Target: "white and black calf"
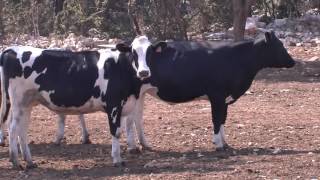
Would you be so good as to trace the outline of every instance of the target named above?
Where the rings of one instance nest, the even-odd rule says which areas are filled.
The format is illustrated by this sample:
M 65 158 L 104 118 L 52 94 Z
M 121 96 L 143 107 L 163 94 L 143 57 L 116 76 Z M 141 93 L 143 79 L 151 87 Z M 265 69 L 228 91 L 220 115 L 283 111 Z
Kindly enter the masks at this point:
M 110 131 L 112 135 L 112 151 L 113 163 L 117 164 L 121 164 L 119 137 L 121 132 L 121 119 L 129 114 L 134 108 L 138 97 L 142 79 L 150 76 L 149 69 L 144 69 L 146 63 L 139 61 L 127 52 L 135 48 L 139 49 L 141 45 L 145 42 L 144 37 L 137 37 L 133 42 L 137 46 L 130 48 L 125 48 L 120 44 L 116 46 L 119 51 L 103 50 L 105 51 L 90 51 L 74 52 L 54 50 L 47 50 L 29 47 L 18 46 L 7 48 L 2 54 L 0 63 L 2 70 L 2 93 L 1 122 L 8 118 L 9 120 L 9 150 L 10 160 L 15 168 L 21 168 L 18 158 L 17 140 L 19 140 L 20 147 L 23 158 L 27 161 L 27 168 L 36 167 L 32 161 L 31 154 L 27 142 L 27 131 L 32 107 L 37 104 L 41 104 L 53 111 L 60 114 L 84 114 L 99 111 L 103 111 L 107 113 L 109 121 Z M 11 110 L 10 117 L 7 116 Z
M 212 117 L 212 122 L 214 126 L 213 135 L 213 142 L 216 146 L 217 150 L 223 150 L 227 145 L 224 134 L 224 126 L 226 121 L 228 105 L 233 103 L 249 89 L 256 74 L 263 68 L 289 68 L 294 66 L 295 62 L 284 47 L 281 41 L 277 38 L 273 32 L 266 32 L 265 37 L 252 41 L 247 41 L 221 45 L 210 42 L 205 43 L 189 42 L 160 42 L 154 45 L 148 47 L 145 55 L 147 64 L 151 72 L 151 77 L 146 80 L 150 83 L 143 86 L 145 90 L 141 91 L 140 101 L 143 100 L 144 93 L 147 92 L 155 96 L 164 101 L 171 103 L 180 103 L 194 100 L 200 98 L 208 99 L 211 105 Z M 136 112 L 136 125 L 140 142 L 146 145 L 148 144 L 144 138 L 142 112 L 143 103 L 139 102 L 141 109 Z M 133 149 L 136 142 L 129 142 L 129 143 Z M 126 131 L 132 134 L 132 127 Z

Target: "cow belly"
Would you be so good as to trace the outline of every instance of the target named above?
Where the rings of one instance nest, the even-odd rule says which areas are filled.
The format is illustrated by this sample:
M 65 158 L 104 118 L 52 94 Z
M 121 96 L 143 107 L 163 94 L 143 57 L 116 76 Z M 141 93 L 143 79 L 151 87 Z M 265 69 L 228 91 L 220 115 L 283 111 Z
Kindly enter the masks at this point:
M 83 114 L 90 113 L 98 111 L 103 111 L 102 101 L 101 103 L 100 99 L 93 98 L 89 99 L 86 103 L 80 106 L 74 106 L 68 107 L 62 106 L 58 106 L 52 103 L 48 97 L 40 96 L 37 98 L 39 103 L 45 106 L 49 109 L 55 112 L 63 114 Z
M 167 103 L 167 104 L 174 105 L 178 103 L 189 102 L 189 101 L 198 100 L 208 100 L 208 96 L 206 95 L 195 97 L 187 97 L 187 96 L 183 98 L 179 98 L 178 93 L 176 94 L 171 93 L 167 94 L 158 94 L 158 88 L 154 87 L 146 91 L 149 94 L 154 97 Z

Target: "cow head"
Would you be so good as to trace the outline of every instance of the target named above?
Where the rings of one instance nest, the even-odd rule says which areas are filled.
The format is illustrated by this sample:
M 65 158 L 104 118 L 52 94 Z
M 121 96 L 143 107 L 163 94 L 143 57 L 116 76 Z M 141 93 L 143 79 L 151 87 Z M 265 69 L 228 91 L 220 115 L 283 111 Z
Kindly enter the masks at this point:
M 273 31 L 271 32 L 265 32 L 265 37 L 262 39 L 256 41 L 255 44 L 262 44 L 263 50 L 260 50 L 258 53 L 266 59 L 266 63 L 268 67 L 288 68 L 292 67 L 295 65 L 295 61 L 293 59 L 288 53 L 282 42 L 278 39 Z
M 139 36 L 135 38 L 132 43 L 131 46 L 127 46 L 127 45 L 120 43 L 121 44 L 117 44 L 116 48 L 121 52 L 131 52 L 133 56 L 133 64 L 137 74 L 137 77 L 143 80 L 151 76 L 151 73 L 149 68 L 146 62 L 147 52 L 151 44 L 149 40 L 146 36 Z

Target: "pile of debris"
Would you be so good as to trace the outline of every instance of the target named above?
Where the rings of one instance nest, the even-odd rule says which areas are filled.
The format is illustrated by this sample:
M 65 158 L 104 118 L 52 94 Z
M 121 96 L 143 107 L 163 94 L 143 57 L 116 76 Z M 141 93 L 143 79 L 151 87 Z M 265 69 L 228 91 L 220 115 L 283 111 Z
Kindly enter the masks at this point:
M 276 19 L 267 24 L 264 17 L 252 16 L 254 17 L 248 17 L 245 28 L 245 36 L 247 39 L 254 38 L 263 32 L 272 30 L 276 32 L 277 36 L 288 46 L 293 46 L 320 47 L 320 15 L 316 14 L 317 15 L 311 14 L 307 14 L 299 18 L 293 19 L 286 18 L 282 19 Z M 224 40 L 232 40 L 233 36 L 232 32 L 233 28 L 230 28 L 227 32 L 209 33 L 205 35 L 208 40 L 215 40 L 219 41 Z
M 114 47 L 116 43 L 123 41 L 119 39 L 102 39 L 95 37 L 91 37 L 77 36 L 73 33 L 71 33 L 66 37 L 61 37 L 53 35 L 48 37 L 38 36 L 40 37 L 35 37 L 31 35 L 27 35 L 27 34 L 17 36 L 13 35 L 12 36 L 8 35 L 6 40 L 3 41 L 0 45 L 0 50 L 3 50 L 5 47 L 15 45 L 23 45 L 36 47 L 41 48 L 58 49 L 62 49 L 75 51 L 88 50 L 94 50 L 104 48 L 110 48 Z

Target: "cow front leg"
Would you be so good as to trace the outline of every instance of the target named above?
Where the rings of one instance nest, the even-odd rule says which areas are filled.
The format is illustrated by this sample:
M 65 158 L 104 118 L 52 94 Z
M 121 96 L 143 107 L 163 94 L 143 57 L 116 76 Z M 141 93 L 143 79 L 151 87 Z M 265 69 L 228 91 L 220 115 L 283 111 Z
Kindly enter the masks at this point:
M 123 166 L 124 164 L 124 162 L 123 162 L 120 154 L 121 152 L 119 139 L 121 135 L 122 129 L 121 124 L 124 124 L 120 121 L 124 118 L 121 118 L 122 107 L 121 106 L 117 106 L 106 110 L 108 115 L 110 131 L 112 136 L 112 148 L 111 155 L 113 159 L 113 163 L 115 167 Z
M 212 119 L 214 127 L 213 134 L 213 143 L 215 144 L 217 152 L 218 151 L 224 150 L 228 146 L 225 140 L 224 128 L 224 124 L 227 116 L 227 110 L 228 106 L 223 99 L 220 99 L 220 96 L 219 98 L 215 98 L 215 99 L 211 101 Z
M 112 151 L 111 155 L 113 159 L 113 163 L 115 167 L 120 167 L 124 165 L 124 161 L 123 163 L 120 153 L 121 155 L 121 151 L 120 146 L 119 137 L 112 136 Z
M 143 108 L 144 104 L 145 94 L 144 94 L 140 96 L 140 97 L 137 101 L 136 106 L 134 112 L 135 118 L 134 116 L 135 126 L 138 134 L 138 138 L 140 143 L 143 148 L 144 149 L 149 150 L 153 149 L 152 148 L 147 141 L 145 137 L 144 127 L 143 112 Z
M 89 133 L 88 133 L 85 121 L 84 115 L 82 113 L 80 116 L 79 114 L 79 119 L 82 132 L 82 135 L 81 140 L 82 144 L 90 144 L 91 142 L 89 138 Z
M 58 114 L 58 127 L 56 137 L 56 139 L 54 143 L 57 145 L 60 145 L 64 137 L 64 136 L 65 120 L 66 116 L 62 114 Z

